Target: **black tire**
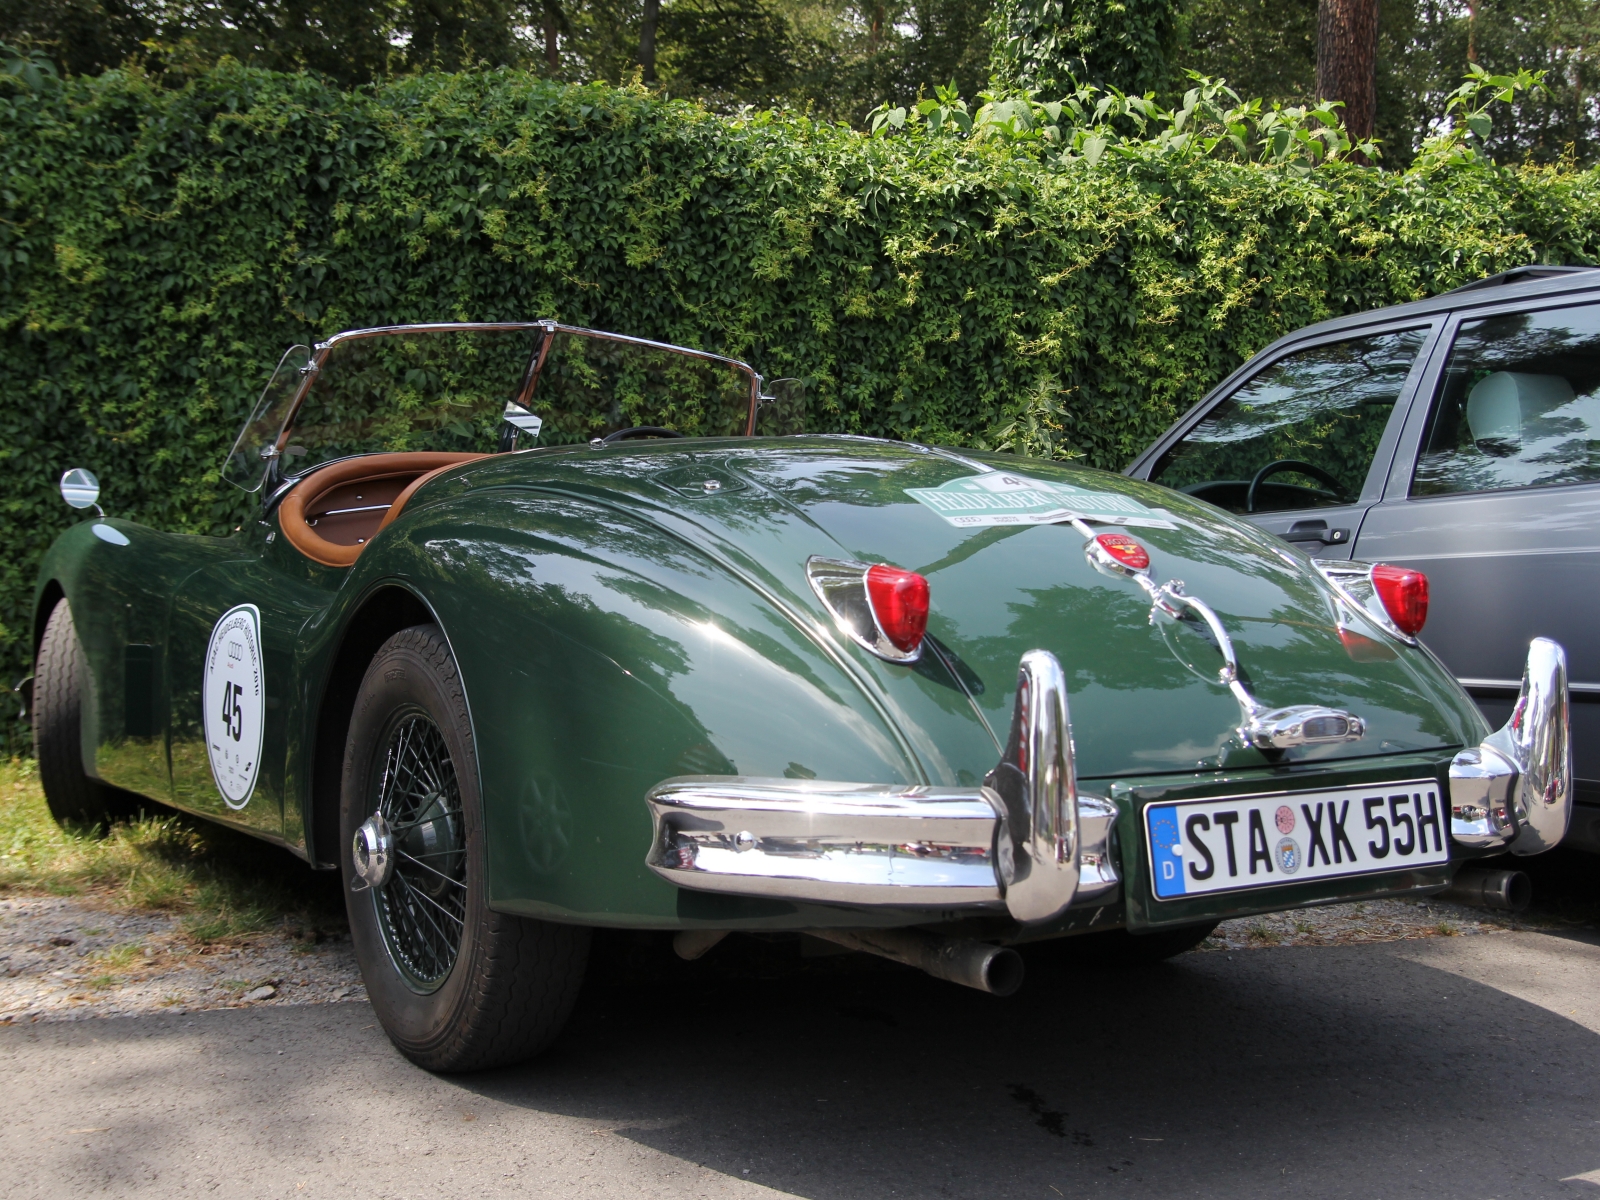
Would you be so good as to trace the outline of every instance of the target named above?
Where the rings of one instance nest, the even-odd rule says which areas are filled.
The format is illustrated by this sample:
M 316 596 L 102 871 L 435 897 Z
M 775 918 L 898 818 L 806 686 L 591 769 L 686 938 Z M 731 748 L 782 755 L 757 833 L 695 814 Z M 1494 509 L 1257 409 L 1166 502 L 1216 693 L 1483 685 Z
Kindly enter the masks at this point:
M 1220 921 L 1181 926 L 1151 933 L 1135 934 L 1119 929 L 1067 939 L 1063 943 L 1063 948 L 1099 963 L 1114 966 L 1140 966 L 1159 963 L 1195 948 L 1214 932 Z
M 84 771 L 82 753 L 82 701 L 88 669 L 67 600 L 61 599 L 50 614 L 36 660 L 33 693 L 33 736 L 42 789 L 51 815 L 61 825 L 109 827 L 114 819 L 129 816 L 120 794 L 93 779 Z
M 587 964 L 590 930 L 495 913 L 487 905 L 484 830 L 470 717 L 455 662 L 437 625 L 406 628 L 385 642 L 367 669 L 355 705 L 346 748 L 341 795 L 340 858 L 354 945 L 372 1005 L 394 1045 L 414 1063 L 437 1072 L 467 1071 L 521 1062 L 541 1052 L 556 1038 L 573 1008 Z M 364 820 L 381 809 L 395 828 L 394 868 L 382 887 L 364 887 L 356 874 L 352 843 Z

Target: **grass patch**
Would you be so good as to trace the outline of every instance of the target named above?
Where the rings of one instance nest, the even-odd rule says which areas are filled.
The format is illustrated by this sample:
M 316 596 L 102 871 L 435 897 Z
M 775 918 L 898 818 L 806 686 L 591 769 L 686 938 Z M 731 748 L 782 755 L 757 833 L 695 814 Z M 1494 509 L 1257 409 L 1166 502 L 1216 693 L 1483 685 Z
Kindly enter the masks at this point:
M 1448 921 L 1442 921 L 1434 926 L 1434 930 L 1437 935 L 1444 937 L 1451 937 L 1459 935 L 1459 930 L 1456 925 Z
M 290 922 L 307 928 L 343 928 L 345 919 L 337 875 L 313 870 L 283 850 L 205 821 L 151 805 L 156 812 L 106 831 L 58 827 L 46 807 L 33 759 L 16 759 L 0 764 L 0 894 L 86 896 L 122 909 L 168 912 L 181 917 L 186 934 L 200 941 L 222 940 Z
M 1264 922 L 1260 922 L 1248 929 L 1248 937 L 1250 941 L 1265 945 L 1276 945 L 1282 941 L 1281 935 Z
M 94 955 L 92 960 L 96 965 L 112 971 L 125 970 L 136 962 L 142 962 L 144 958 L 142 942 L 129 942 Z

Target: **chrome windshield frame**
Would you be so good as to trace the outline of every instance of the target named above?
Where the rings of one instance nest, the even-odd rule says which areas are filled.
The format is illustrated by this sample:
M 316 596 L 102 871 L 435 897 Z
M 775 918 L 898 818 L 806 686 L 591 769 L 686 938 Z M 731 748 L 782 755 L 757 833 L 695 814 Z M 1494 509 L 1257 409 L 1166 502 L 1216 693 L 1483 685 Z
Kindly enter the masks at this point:
M 542 330 L 544 334 L 532 355 L 514 401 L 526 407 L 536 387 L 538 377 L 556 333 L 614 341 L 726 364 L 744 372 L 750 380 L 750 395 L 744 436 L 752 436 L 764 378 L 745 361 L 685 346 L 584 327 L 564 325 L 550 318 L 530 321 L 480 322 L 441 322 L 372 327 L 341 331 L 311 345 L 311 358 L 282 425 L 275 438 L 261 485 L 256 489 L 267 512 L 294 481 L 327 463 L 320 463 L 293 477 L 282 472 L 283 453 L 310 388 L 333 350 L 343 342 L 381 336 L 471 331 L 502 332 Z

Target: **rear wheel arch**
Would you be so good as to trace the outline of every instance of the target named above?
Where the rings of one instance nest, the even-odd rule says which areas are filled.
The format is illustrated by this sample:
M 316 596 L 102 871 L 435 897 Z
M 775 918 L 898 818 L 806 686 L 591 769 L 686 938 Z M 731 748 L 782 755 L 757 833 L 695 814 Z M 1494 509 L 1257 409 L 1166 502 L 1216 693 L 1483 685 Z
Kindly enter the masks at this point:
M 374 588 L 347 616 L 325 681 L 313 731 L 310 809 L 306 823 L 308 859 L 319 868 L 336 868 L 339 864 L 340 793 L 347 737 L 357 697 L 368 665 L 392 635 L 410 626 L 439 623 L 430 605 L 409 588 L 391 583 Z

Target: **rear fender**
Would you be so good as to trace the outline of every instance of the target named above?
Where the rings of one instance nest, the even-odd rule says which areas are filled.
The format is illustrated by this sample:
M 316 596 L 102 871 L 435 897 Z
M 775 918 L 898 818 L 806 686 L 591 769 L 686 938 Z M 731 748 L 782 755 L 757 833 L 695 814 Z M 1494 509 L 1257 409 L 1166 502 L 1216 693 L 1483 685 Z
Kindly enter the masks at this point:
M 736 774 L 922 784 L 922 768 L 829 647 L 802 628 L 756 588 L 681 539 L 624 513 L 582 499 L 527 491 L 472 493 L 406 516 L 363 555 L 355 570 L 404 585 L 424 597 L 444 629 L 460 666 L 474 723 L 489 845 L 491 903 L 498 909 L 557 919 L 636 926 L 674 926 L 687 919 L 739 924 L 795 918 L 796 905 L 680 892 L 643 865 L 652 834 L 644 796 L 660 780 L 680 775 Z M 837 924 L 839 913 L 806 918 Z

